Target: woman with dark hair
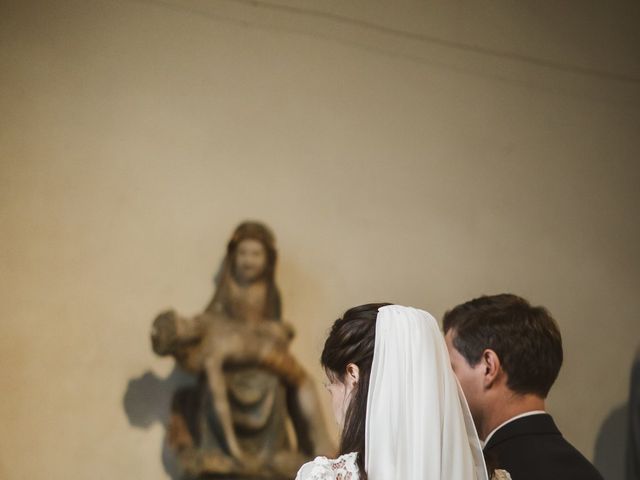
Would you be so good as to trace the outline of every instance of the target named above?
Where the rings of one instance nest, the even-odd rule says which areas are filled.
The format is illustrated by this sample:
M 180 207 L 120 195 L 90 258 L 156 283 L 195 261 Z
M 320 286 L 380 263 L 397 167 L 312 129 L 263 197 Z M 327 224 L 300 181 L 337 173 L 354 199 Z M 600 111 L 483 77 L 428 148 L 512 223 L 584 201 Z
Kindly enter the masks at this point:
M 327 375 L 334 415 L 341 428 L 339 457 L 335 459 L 320 457 L 302 466 L 295 479 L 302 480 L 488 480 L 480 443 L 466 402 L 451 368 L 445 343 L 436 320 L 425 311 L 386 303 L 376 303 L 352 308 L 333 324 L 322 353 L 321 362 Z M 507 472 L 499 472 L 492 478 L 509 480 Z

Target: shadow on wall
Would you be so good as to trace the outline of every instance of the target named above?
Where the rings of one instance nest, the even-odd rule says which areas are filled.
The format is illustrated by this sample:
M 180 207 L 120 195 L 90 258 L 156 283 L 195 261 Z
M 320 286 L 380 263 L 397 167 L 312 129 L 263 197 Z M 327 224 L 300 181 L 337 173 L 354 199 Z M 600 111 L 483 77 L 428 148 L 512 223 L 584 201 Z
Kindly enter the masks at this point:
M 628 414 L 628 405 L 625 404 L 614 409 L 607 417 L 603 423 L 597 436 L 594 455 L 594 464 L 606 480 L 625 480 L 626 455 L 628 430 L 629 421 Z
M 194 385 L 196 381 L 193 375 L 190 375 L 175 367 L 170 375 L 163 379 L 148 371 L 139 377 L 129 380 L 123 399 L 123 406 L 131 426 L 142 429 L 148 429 L 156 422 L 160 422 L 166 429 L 168 422 L 171 404 L 174 393 L 181 387 Z M 177 480 L 181 478 L 180 469 L 173 453 L 168 446 L 163 438 L 162 459 L 164 469 L 172 479 Z

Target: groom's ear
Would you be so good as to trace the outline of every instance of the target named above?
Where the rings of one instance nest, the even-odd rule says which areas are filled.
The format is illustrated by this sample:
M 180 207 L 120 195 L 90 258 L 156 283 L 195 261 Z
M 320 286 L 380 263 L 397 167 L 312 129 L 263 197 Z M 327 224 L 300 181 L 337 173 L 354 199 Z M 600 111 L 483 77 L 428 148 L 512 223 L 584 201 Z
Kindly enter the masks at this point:
M 501 362 L 496 352 L 490 349 L 485 349 L 482 354 L 481 360 L 483 371 L 483 385 L 485 389 L 491 388 L 496 382 L 500 375 L 501 369 Z
M 358 383 L 359 379 L 359 367 L 353 363 L 349 363 L 346 368 L 346 372 L 345 379 L 348 384 L 352 386 Z

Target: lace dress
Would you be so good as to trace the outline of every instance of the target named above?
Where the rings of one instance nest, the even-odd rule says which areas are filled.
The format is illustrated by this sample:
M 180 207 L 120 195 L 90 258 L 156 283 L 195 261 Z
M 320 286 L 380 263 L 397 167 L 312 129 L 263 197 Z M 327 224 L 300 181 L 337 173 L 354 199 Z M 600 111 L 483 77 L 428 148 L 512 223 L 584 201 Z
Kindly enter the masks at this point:
M 336 459 L 329 459 L 325 457 L 316 457 L 314 460 L 303 465 L 298 472 L 295 480 L 359 480 L 359 470 L 356 461 L 357 453 L 353 452 L 341 456 Z
M 329 459 L 325 457 L 317 457 L 311 462 L 304 464 L 297 473 L 296 480 L 359 480 L 359 471 L 356 461 L 357 453 L 353 452 L 341 456 L 336 459 Z M 491 480 L 511 480 L 509 473 L 504 470 L 496 470 Z

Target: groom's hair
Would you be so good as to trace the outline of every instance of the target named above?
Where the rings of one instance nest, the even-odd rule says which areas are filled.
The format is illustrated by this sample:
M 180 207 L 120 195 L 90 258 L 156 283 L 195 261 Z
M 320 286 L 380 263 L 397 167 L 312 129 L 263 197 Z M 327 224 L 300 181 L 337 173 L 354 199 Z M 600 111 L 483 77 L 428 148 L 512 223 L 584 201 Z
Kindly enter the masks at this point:
M 342 382 L 345 376 L 347 366 L 352 363 L 358 366 L 359 372 L 359 379 L 348 407 L 346 413 L 340 441 L 340 454 L 357 452 L 357 461 L 360 471 L 360 480 L 366 480 L 367 476 L 364 467 L 365 443 L 365 428 L 367 401 L 370 375 L 375 344 L 376 322 L 379 308 L 391 304 L 387 303 L 372 303 L 351 308 L 344 313 L 342 317 L 335 321 L 326 340 L 321 357 L 321 363 L 328 376 Z
M 513 391 L 521 394 L 532 393 L 545 399 L 558 375 L 563 359 L 561 335 L 557 324 L 545 307 L 531 306 L 528 301 L 511 293 L 489 296 L 483 296 L 459 305 L 444 314 L 443 325 L 445 334 L 452 329 L 454 346 L 472 368 L 477 365 L 486 349 L 493 350 L 499 358 L 503 369 L 507 375 L 507 386 Z

